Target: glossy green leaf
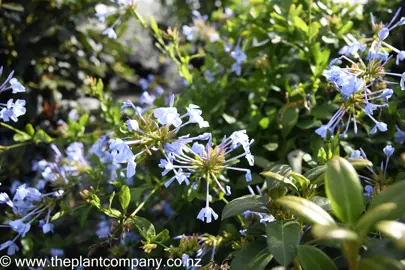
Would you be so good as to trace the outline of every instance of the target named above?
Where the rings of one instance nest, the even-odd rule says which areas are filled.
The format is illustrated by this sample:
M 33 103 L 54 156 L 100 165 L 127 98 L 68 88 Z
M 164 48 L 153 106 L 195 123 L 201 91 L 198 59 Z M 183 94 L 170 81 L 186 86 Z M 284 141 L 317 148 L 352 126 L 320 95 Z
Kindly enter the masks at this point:
M 376 224 L 376 228 L 380 231 L 387 237 L 393 240 L 396 247 L 400 249 L 405 250 L 405 224 L 395 221 L 382 221 Z
M 353 167 L 357 169 L 360 169 L 366 167 L 372 167 L 373 165 L 370 160 L 364 159 L 352 159 L 348 160 Z
M 300 241 L 300 237 L 301 233 L 299 223 L 294 221 L 285 223 L 284 221 L 277 221 L 266 225 L 266 229 L 267 241 L 268 247 L 271 253 L 278 262 L 283 265 L 286 266 L 290 264 L 294 258 L 296 254 L 296 248 Z
M 373 257 L 371 258 L 365 258 L 361 259 L 359 267 L 360 270 L 403 270 L 404 268 L 403 264 L 399 261 L 390 258 L 382 257 Z
M 359 239 L 359 235 L 355 232 L 349 229 L 348 229 L 341 227 L 336 226 L 326 225 L 315 224 L 312 229 L 312 233 L 316 239 L 327 240 L 348 241 L 358 241 Z
M 349 224 L 354 224 L 364 211 L 364 205 L 363 188 L 357 173 L 351 164 L 346 160 L 340 157 L 334 157 L 328 162 L 325 174 L 325 189 L 328 199 L 330 200 L 333 213 L 342 221 Z
M 288 178 L 281 175 L 280 174 L 269 171 L 265 172 L 262 172 L 261 175 L 283 183 L 287 185 L 288 186 L 292 187 L 294 191 L 298 194 L 299 194 L 297 186 Z
M 393 203 L 386 203 L 377 206 L 364 214 L 355 225 L 355 230 L 361 235 L 366 235 L 369 230 L 379 221 L 383 220 L 384 219 L 395 209 L 396 209 L 396 205 Z
M 132 226 L 137 228 L 142 236 L 146 239 L 148 240 L 152 240 L 155 239 L 156 235 L 156 231 L 154 226 L 150 221 L 146 219 L 141 217 L 135 216 L 129 220 L 129 224 Z
M 304 270 L 336 270 L 338 269 L 334 262 L 321 250 L 315 247 L 308 245 L 298 245 L 297 250 L 299 261 Z
M 235 258 L 232 261 L 231 265 L 231 269 L 236 270 L 264 270 L 273 257 L 268 248 L 265 241 L 255 240 L 250 242 L 246 245 L 239 251 L 235 254 Z
M 370 210 L 380 205 L 387 203 L 395 203 L 396 207 L 385 219 L 395 219 L 399 217 L 405 212 L 405 181 L 403 180 L 393 184 L 387 187 L 384 191 L 380 193 L 372 200 L 370 204 L 369 209 Z
M 123 209 L 125 213 L 127 209 L 131 200 L 131 194 L 130 190 L 128 186 L 125 185 L 121 187 L 121 190 L 119 195 L 119 199 L 122 209 Z
M 304 176 L 298 173 L 292 172 L 288 175 L 290 176 L 298 182 L 300 183 L 301 187 L 305 190 L 309 186 L 310 182 L 311 181 Z
M 286 207 L 295 215 L 303 219 L 309 223 L 312 224 L 333 225 L 335 222 L 331 216 L 324 210 L 319 206 L 312 202 L 306 199 L 298 197 L 292 196 L 286 196 L 275 201 L 281 205 L 281 206 Z
M 222 212 L 222 219 L 228 218 L 242 213 L 246 211 L 247 210 L 266 213 L 267 211 L 267 205 L 266 201 L 262 196 L 254 195 L 247 195 L 233 200 L 227 204 L 224 208 Z

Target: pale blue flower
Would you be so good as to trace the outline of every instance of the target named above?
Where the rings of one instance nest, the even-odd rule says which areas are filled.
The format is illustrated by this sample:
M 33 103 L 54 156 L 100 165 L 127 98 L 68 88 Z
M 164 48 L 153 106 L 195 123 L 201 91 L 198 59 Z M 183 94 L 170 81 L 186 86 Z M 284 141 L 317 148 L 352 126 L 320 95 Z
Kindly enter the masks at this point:
M 64 255 L 65 254 L 63 249 L 51 248 L 50 250 L 50 254 L 54 257 L 63 257 Z
M 396 131 L 394 135 L 394 138 L 395 142 L 402 144 L 404 144 L 405 142 L 405 132 L 401 130 L 397 125 L 396 127 Z
M 389 29 L 385 27 L 383 28 L 378 32 L 378 37 L 381 39 L 379 40 L 384 40 L 388 37 L 389 33 Z
M 127 126 L 129 131 L 135 131 L 139 130 L 139 123 L 135 120 L 127 120 L 126 123 Z
M 109 37 L 107 38 L 115 39 L 117 38 L 117 34 L 116 33 L 112 27 L 109 27 L 105 29 L 102 33 L 103 35 L 107 35 Z
M 208 206 L 207 206 L 203 208 L 202 208 L 197 217 L 197 219 L 201 219 L 199 220 L 204 221 L 207 223 L 210 223 L 212 220 L 213 217 L 215 221 L 216 220 L 218 219 L 218 216 L 212 208 Z
M 396 64 L 399 65 L 399 62 L 404 60 L 405 58 L 405 51 L 401 50 L 402 51 L 398 52 L 396 60 Z
M 26 233 L 30 230 L 31 226 L 31 224 L 29 223 L 24 223 L 23 219 L 16 219 L 18 220 L 11 221 L 8 223 L 12 229 L 23 237 L 25 237 Z
M 14 241 L 10 241 L 10 240 L 0 245 L 0 251 L 6 249 L 7 247 L 7 254 L 8 256 L 12 256 L 17 252 L 19 251 L 19 247 L 16 245 Z
M 160 124 L 165 125 L 172 125 L 176 127 L 179 127 L 182 123 L 182 121 L 175 107 L 162 107 L 154 110 L 154 116 L 156 117 Z
M 395 148 L 390 145 L 387 145 L 383 150 L 383 152 L 387 155 L 385 156 L 389 157 L 394 153 L 395 149 Z
M 13 78 L 9 81 L 9 85 L 10 84 L 12 89 L 12 93 L 15 94 L 21 92 L 25 92 L 25 88 L 17 79 Z
M 143 104 L 152 105 L 154 102 L 156 98 L 154 95 L 150 95 L 147 91 L 144 91 L 141 96 L 140 99 L 141 104 Z

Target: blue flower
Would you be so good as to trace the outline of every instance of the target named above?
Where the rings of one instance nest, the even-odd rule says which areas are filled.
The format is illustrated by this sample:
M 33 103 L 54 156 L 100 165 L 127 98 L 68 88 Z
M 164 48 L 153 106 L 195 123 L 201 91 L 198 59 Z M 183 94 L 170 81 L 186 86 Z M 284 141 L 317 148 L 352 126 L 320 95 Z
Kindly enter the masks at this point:
M 215 221 L 216 220 L 218 219 L 218 215 L 216 214 L 212 208 L 207 205 L 206 207 L 202 208 L 197 217 L 197 219 L 201 219 L 199 220 L 204 221 L 207 223 L 210 223 L 212 220 L 213 217 Z
M 105 29 L 102 33 L 103 35 L 107 35 L 109 37 L 107 38 L 115 39 L 117 38 L 117 34 L 116 33 L 112 27 L 109 27 Z
M 50 250 L 50 254 L 54 257 L 63 257 L 64 255 L 64 251 L 63 249 L 51 248 Z
M 405 142 L 405 132 L 401 130 L 397 125 L 396 127 L 396 131 L 394 135 L 394 138 L 395 142 L 402 144 L 404 144 Z
M 354 159 L 363 159 L 364 157 L 362 155 L 360 150 L 356 150 L 352 152 L 350 158 L 349 156 L 349 160 Z
M 25 219 L 16 219 L 18 220 L 10 221 L 9 224 L 11 228 L 12 229 L 23 237 L 25 237 L 26 233 L 30 230 L 31 226 L 31 224 L 29 223 L 25 223 L 23 220 Z
M 389 33 L 389 29 L 385 27 L 383 27 L 378 33 L 378 38 L 379 36 L 380 40 L 384 40 L 388 37 Z
M 398 52 L 396 60 L 396 64 L 399 65 L 399 62 L 404 60 L 405 58 L 405 51 L 402 50 Z
M 0 118 L 2 118 L 4 122 L 8 122 L 10 119 L 16 122 L 18 121 L 18 117 L 25 114 L 26 110 L 24 106 L 26 104 L 25 100 L 22 100 L 18 99 L 14 104 L 13 99 L 9 99 L 7 103 L 8 104 L 0 104 L 0 108 L 1 106 L 5 107 L 0 111 Z
M 357 41 L 355 41 L 350 45 L 346 45 L 342 48 L 340 49 L 339 54 L 349 56 L 353 56 L 357 55 L 359 50 L 362 52 L 363 52 L 366 50 L 366 46 L 363 44 Z
M 383 152 L 387 155 L 385 156 L 389 157 L 394 153 L 395 149 L 395 148 L 390 145 L 387 145 L 383 150 Z
M 7 254 L 8 256 L 12 256 L 17 252 L 19 251 L 19 247 L 16 245 L 14 241 L 10 241 L 10 240 L 0 245 L 0 251 L 6 249 L 7 247 Z
M 98 230 L 97 228 L 96 235 L 99 236 L 101 238 L 106 238 L 110 233 L 110 228 L 108 222 L 103 220 L 104 221 L 100 221 L 97 226 Z
M 196 40 L 199 35 L 199 31 L 197 27 L 193 26 L 184 25 L 182 28 L 183 33 L 188 41 L 192 41 Z
M 127 126 L 129 131 L 135 131 L 139 130 L 139 125 L 137 121 L 135 120 L 127 120 L 126 123 Z
M 154 110 L 154 116 L 156 117 L 160 124 L 169 126 L 172 125 L 176 127 L 179 127 L 182 123 L 182 121 L 179 114 L 178 113 L 176 108 L 172 107 L 162 107 Z
M 10 84 L 12 89 L 12 93 L 15 94 L 21 92 L 25 92 L 25 88 L 17 79 L 13 78 L 9 81 L 9 85 Z

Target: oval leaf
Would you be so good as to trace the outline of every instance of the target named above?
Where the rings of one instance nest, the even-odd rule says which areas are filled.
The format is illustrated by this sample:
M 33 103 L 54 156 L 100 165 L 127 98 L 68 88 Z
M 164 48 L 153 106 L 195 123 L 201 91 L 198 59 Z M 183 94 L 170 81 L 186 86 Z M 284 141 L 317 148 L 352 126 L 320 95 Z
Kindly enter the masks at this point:
M 366 159 L 350 159 L 349 162 L 354 168 L 359 169 L 366 167 L 371 167 L 373 166 L 372 162 Z
M 382 221 L 378 223 L 377 222 L 376 228 L 381 231 L 384 235 L 388 237 L 394 241 L 396 247 L 403 250 L 405 249 L 405 224 L 395 221 Z
M 300 237 L 301 233 L 300 226 L 298 222 L 290 222 L 284 223 L 282 220 L 277 222 L 272 222 L 266 226 L 266 231 L 268 247 L 271 253 L 278 262 L 283 265 L 286 266 L 290 264 L 294 258 L 296 254 L 296 248 L 300 241 Z
M 329 240 L 348 241 L 358 241 L 359 237 L 357 233 L 351 230 L 344 228 L 335 226 L 315 224 L 312 229 L 312 234 L 313 234 L 315 238 L 323 240 Z
M 131 194 L 130 190 L 128 186 L 125 185 L 121 187 L 120 196 L 119 194 L 119 199 L 122 209 L 123 209 L 125 213 L 127 209 L 131 200 Z
M 357 173 L 351 164 L 346 160 L 340 157 L 336 157 L 331 159 L 327 165 L 327 168 L 325 174 L 325 188 L 328 199 L 330 200 L 333 213 L 342 221 L 349 224 L 354 224 L 364 211 L 364 207 L 363 188 Z
M 366 212 L 359 220 L 355 226 L 355 230 L 361 235 L 363 236 L 367 234 L 367 233 L 377 222 L 382 220 L 395 209 L 396 209 L 396 205 L 393 203 L 386 203 L 381 205 L 380 205 L 371 210 Z
M 384 191 L 380 193 L 374 198 L 370 204 L 369 208 L 370 210 L 380 205 L 387 203 L 393 203 L 396 205 L 396 209 L 392 211 L 385 219 L 395 219 L 405 212 L 405 181 L 403 180 L 387 187 Z
M 311 224 L 333 225 L 335 222 L 331 216 L 324 210 L 319 206 L 312 202 L 303 198 L 292 196 L 286 196 L 281 198 L 275 201 L 284 207 L 286 207 L 297 216 L 302 218 Z
M 297 250 L 298 256 L 301 266 L 302 264 L 303 270 L 322 270 L 326 269 L 331 270 L 336 270 L 338 269 L 334 262 L 327 256 L 324 252 L 317 248 L 309 245 L 298 245 Z
M 395 260 L 393 259 L 382 257 L 373 257 L 371 258 L 365 258 L 360 261 L 360 270 L 371 270 L 369 269 L 376 270 L 403 270 L 404 268 L 400 261 Z
M 271 260 L 273 256 L 269 251 L 265 242 L 258 240 L 250 242 L 246 245 L 239 251 L 236 253 L 234 261 L 232 259 L 231 269 L 236 270 L 263 270 Z
M 248 210 L 259 212 L 267 213 L 267 206 L 266 200 L 262 197 L 258 195 L 247 195 L 233 200 L 224 207 L 222 214 L 222 219 L 228 218 L 242 213 Z

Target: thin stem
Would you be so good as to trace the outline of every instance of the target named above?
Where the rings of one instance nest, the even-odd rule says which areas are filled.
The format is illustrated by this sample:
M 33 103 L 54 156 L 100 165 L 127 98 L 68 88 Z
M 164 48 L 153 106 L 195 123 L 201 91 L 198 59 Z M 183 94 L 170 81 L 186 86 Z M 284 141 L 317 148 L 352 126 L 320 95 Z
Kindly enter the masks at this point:
M 143 208 L 146 203 L 154 194 L 155 193 L 160 189 L 161 185 L 160 183 L 159 185 L 155 187 L 142 203 L 138 206 L 130 216 L 131 217 L 135 217 L 138 212 Z

